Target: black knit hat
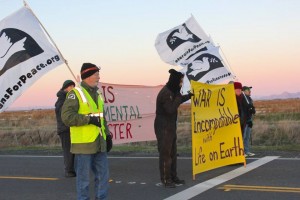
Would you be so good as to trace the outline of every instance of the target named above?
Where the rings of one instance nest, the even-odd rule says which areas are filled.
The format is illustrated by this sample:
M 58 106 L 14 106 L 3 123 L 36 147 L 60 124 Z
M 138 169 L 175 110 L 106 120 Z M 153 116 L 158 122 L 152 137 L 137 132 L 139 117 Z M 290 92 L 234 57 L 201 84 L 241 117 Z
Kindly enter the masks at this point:
M 173 69 L 170 69 L 169 71 L 170 75 L 169 80 L 172 79 L 181 80 L 179 79 L 183 78 L 184 75 L 180 72 L 177 71 Z
M 99 71 L 100 70 L 95 64 L 89 63 L 83 63 L 82 67 L 81 68 L 81 79 L 83 80 L 94 74 L 94 73 Z
M 181 79 L 185 76 L 182 73 L 177 71 L 173 69 L 170 69 L 169 72 L 170 74 L 169 79 L 167 83 L 168 88 L 175 93 L 179 92 L 181 88 L 180 85 Z
M 61 89 L 63 90 L 72 85 L 75 87 L 75 83 L 71 80 L 66 80 L 63 84 Z

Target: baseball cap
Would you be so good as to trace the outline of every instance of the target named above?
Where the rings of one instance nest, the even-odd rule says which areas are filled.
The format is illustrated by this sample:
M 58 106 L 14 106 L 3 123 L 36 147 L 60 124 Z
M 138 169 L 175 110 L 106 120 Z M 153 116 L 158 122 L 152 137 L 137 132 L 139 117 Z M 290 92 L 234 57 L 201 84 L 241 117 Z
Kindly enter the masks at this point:
M 243 86 L 242 89 L 242 91 L 249 90 L 253 89 L 252 88 L 252 86 Z

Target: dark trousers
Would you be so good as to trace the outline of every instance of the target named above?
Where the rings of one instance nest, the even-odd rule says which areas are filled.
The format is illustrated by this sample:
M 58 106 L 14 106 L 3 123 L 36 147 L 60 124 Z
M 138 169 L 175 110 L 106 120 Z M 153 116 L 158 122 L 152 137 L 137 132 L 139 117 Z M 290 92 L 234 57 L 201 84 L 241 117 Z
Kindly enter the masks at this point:
M 167 140 L 163 140 L 161 144 L 159 146 L 159 159 L 160 177 L 162 182 L 165 183 L 177 177 L 177 151 L 176 140 L 174 137 L 173 139 Z
M 70 137 L 70 132 L 63 132 L 59 134 L 61 141 L 63 152 L 64 164 L 65 168 L 65 172 L 75 172 L 74 167 L 74 153 L 73 155 L 70 151 L 71 144 Z
M 159 158 L 159 164 L 160 176 L 162 183 L 165 183 L 177 177 L 177 147 L 176 124 L 175 126 L 165 127 L 159 126 L 161 125 L 158 120 L 156 120 L 155 129 L 156 136 L 158 144 Z

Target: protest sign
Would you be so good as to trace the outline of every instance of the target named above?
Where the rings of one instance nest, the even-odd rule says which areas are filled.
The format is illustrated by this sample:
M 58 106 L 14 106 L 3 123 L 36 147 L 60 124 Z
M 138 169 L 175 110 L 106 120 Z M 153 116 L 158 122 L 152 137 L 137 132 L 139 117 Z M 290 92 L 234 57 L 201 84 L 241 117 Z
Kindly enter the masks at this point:
M 108 126 L 111 134 L 113 135 L 114 144 L 128 143 L 135 142 L 156 140 L 154 129 L 155 110 L 157 93 L 161 90 L 162 86 L 151 86 L 129 85 L 121 85 L 115 84 L 103 83 L 99 85 L 100 91 L 101 91 L 104 98 L 105 104 L 104 116 L 108 122 Z
M 191 113 L 192 135 L 192 151 L 193 175 L 213 169 L 224 166 L 237 163 L 245 163 L 243 140 L 242 135 L 235 93 L 233 84 L 219 85 L 210 85 L 192 81 L 191 84 L 192 90 L 195 95 L 191 100 Z

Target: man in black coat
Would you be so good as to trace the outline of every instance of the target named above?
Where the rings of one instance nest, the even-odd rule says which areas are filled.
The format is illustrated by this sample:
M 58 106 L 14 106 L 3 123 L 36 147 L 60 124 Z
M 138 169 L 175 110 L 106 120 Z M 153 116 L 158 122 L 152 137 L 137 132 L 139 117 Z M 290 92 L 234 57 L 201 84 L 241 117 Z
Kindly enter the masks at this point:
M 181 95 L 180 91 L 182 84 L 183 78 L 183 74 L 173 69 L 169 70 L 170 75 L 167 84 L 162 88 L 157 97 L 156 104 L 156 116 L 154 124 L 155 132 L 158 144 L 159 158 L 159 165 L 161 182 L 168 188 L 174 188 L 178 184 L 185 184 L 184 180 L 180 180 L 177 175 L 177 143 L 176 145 L 177 137 L 176 131 L 177 127 L 177 112 L 180 104 L 190 99 L 193 94 Z
M 75 155 L 70 152 L 70 128 L 63 123 L 61 117 L 61 110 L 64 102 L 66 98 L 67 93 L 75 87 L 75 83 L 71 80 L 66 80 L 63 84 L 62 88 L 57 92 L 57 96 L 58 98 L 55 104 L 55 109 L 57 124 L 57 131 L 59 136 L 61 140 L 63 152 L 65 171 L 65 177 L 75 177 L 76 175 L 74 168 L 74 156 Z
M 255 116 L 256 111 L 254 106 L 253 101 L 251 97 L 251 88 L 253 87 L 243 86 L 242 91 L 243 89 L 244 103 L 245 122 L 244 129 L 244 133 L 243 137 L 244 141 L 244 146 L 245 156 L 254 156 L 255 154 L 250 152 L 250 141 L 253 123 L 252 120 L 254 114 Z

